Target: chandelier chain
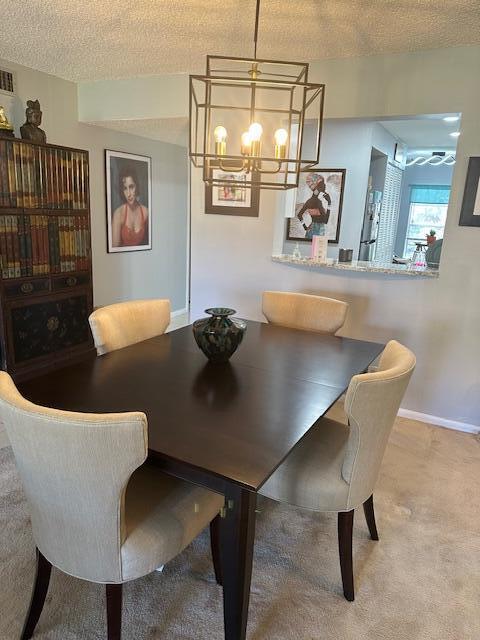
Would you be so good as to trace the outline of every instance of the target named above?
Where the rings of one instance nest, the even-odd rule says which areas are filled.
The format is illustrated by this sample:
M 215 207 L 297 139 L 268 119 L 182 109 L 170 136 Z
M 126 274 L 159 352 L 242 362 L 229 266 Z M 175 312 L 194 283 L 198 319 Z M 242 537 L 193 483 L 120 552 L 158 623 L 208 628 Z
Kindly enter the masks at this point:
M 260 1 L 262 0 L 257 0 L 256 5 L 255 29 L 254 36 L 254 59 L 258 58 L 257 57 L 257 49 L 258 31 L 259 23 L 260 5 Z

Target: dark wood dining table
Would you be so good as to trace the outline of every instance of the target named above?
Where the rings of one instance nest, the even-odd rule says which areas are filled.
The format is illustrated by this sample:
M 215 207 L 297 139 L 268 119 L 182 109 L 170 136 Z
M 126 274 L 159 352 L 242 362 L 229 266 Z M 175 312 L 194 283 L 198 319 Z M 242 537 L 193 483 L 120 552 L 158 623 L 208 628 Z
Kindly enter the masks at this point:
M 168 473 L 223 494 L 226 502 L 219 530 L 224 602 L 225 640 L 244 640 L 246 634 L 255 530 L 256 493 L 302 438 L 346 390 L 352 376 L 365 371 L 384 348 L 381 344 L 287 328 L 248 320 L 244 341 L 227 364 L 210 364 L 196 345 L 189 326 L 98 357 L 93 355 L 78 363 L 23 383 L 18 387 L 25 397 L 36 403 L 60 409 L 87 412 L 143 411 L 147 415 L 149 434 L 149 459 Z

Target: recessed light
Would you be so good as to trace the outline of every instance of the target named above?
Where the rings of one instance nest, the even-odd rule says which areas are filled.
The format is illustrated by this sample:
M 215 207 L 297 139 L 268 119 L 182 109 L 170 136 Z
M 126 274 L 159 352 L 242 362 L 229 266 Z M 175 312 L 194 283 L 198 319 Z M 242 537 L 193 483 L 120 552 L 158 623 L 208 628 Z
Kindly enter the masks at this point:
M 450 123 L 452 122 L 456 122 L 460 119 L 459 116 L 447 116 L 443 118 L 443 121 L 446 122 Z
M 451 132 L 449 135 L 452 137 L 456 138 L 460 136 L 460 131 L 454 131 L 456 132 Z

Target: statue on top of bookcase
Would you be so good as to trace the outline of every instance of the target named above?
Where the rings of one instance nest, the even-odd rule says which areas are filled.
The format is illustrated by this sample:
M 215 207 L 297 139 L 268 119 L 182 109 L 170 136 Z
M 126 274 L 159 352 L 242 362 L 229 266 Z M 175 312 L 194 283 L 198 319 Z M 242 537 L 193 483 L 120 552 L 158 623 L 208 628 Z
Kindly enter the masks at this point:
M 14 133 L 14 128 L 10 123 L 6 115 L 4 107 L 0 105 L 0 136 L 4 136 L 13 137 Z
M 43 143 L 46 143 L 46 134 L 40 127 L 42 119 L 42 113 L 39 101 L 27 100 L 26 117 L 26 123 L 20 127 L 20 130 L 22 139 Z

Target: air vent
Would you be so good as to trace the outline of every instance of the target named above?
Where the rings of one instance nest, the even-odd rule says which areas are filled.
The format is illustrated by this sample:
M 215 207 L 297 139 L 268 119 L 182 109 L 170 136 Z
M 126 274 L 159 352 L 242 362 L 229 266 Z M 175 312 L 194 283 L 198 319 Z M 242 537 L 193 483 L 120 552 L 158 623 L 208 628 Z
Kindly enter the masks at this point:
M 14 76 L 12 72 L 0 69 L 0 91 L 6 93 L 14 95 Z

